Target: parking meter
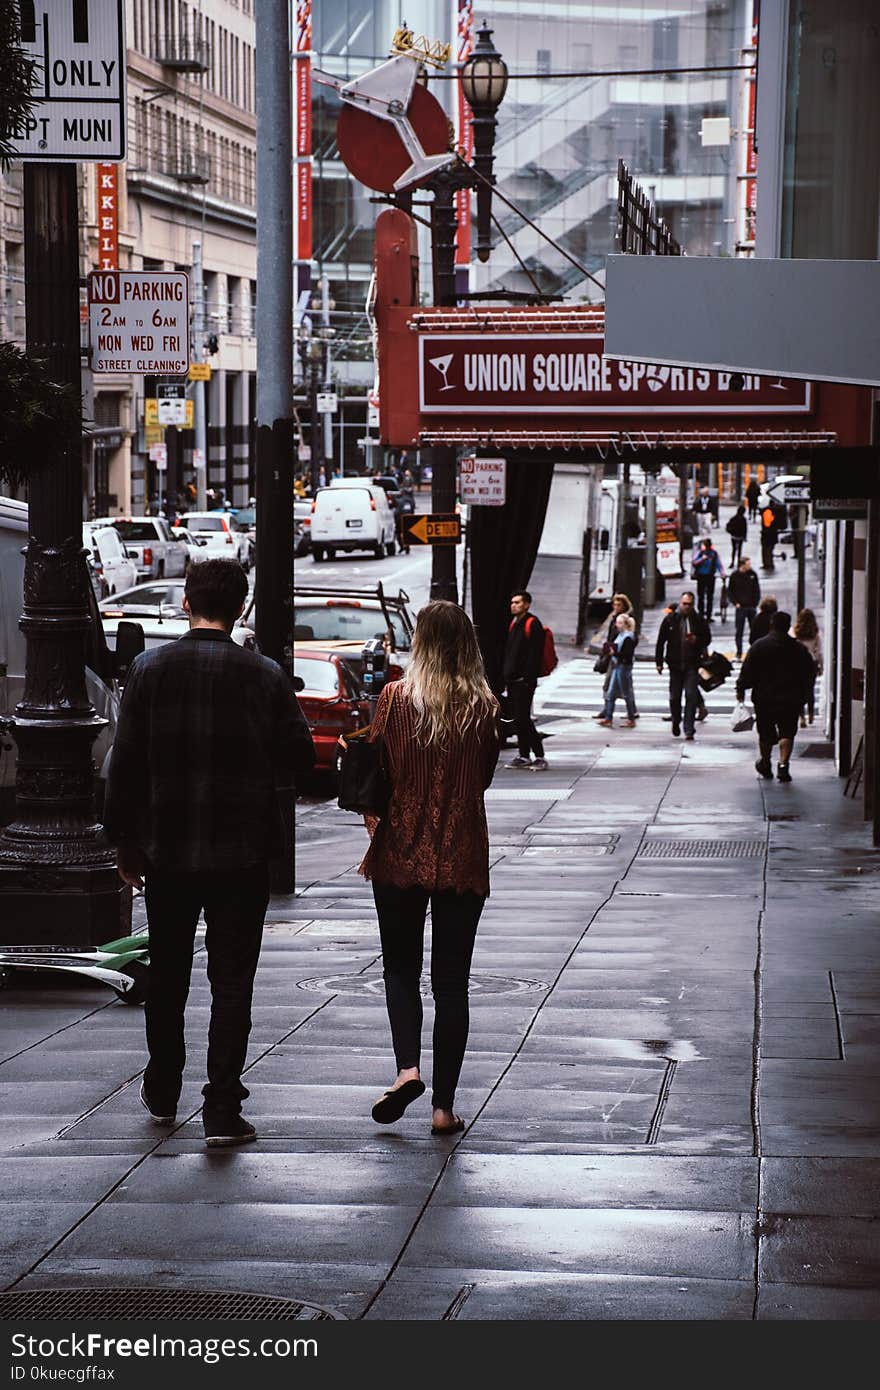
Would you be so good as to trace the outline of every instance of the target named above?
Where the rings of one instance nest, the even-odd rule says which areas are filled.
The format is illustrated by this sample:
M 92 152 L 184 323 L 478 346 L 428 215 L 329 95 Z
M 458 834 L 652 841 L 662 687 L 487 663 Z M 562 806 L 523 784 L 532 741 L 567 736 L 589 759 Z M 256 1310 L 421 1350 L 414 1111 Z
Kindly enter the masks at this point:
M 387 655 L 383 639 L 375 638 L 365 643 L 362 652 L 362 683 L 365 695 L 372 701 L 377 700 L 387 678 Z

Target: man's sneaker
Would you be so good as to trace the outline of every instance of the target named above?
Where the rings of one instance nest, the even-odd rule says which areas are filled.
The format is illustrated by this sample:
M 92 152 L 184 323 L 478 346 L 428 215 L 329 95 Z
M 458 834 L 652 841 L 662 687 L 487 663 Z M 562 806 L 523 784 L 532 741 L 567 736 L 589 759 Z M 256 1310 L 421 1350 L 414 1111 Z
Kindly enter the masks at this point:
M 543 771 L 548 769 L 548 763 L 545 758 L 541 757 L 534 760 L 531 765 L 532 771 Z
M 696 716 L 697 720 L 700 722 L 704 721 L 707 717 L 708 711 L 705 706 L 700 706 L 697 711 Z
M 789 769 L 788 763 L 779 762 L 777 768 L 777 777 L 780 782 L 785 783 L 790 783 L 792 780 Z
M 766 779 L 772 779 L 773 774 L 771 765 L 768 759 L 760 759 L 755 762 L 755 768 L 759 775 Z
M 203 1114 L 203 1120 L 206 1146 L 211 1147 L 231 1146 L 254 1141 L 257 1137 L 255 1127 L 238 1115 L 215 1118 L 209 1118 Z
M 138 1092 L 141 1103 L 148 1112 L 154 1123 L 167 1126 L 173 1125 L 176 1120 L 176 1109 L 173 1107 L 160 1105 L 154 1098 L 148 1096 L 143 1081 Z
M 694 741 L 695 737 L 695 733 L 685 733 L 685 741 Z
M 505 766 L 509 768 L 530 768 L 532 764 L 530 759 L 518 756 Z
M 681 732 L 680 725 L 673 723 L 671 733 L 673 737 L 679 737 Z
M 629 718 L 622 722 L 622 727 L 627 728 L 633 728 L 637 727 L 636 720 Z

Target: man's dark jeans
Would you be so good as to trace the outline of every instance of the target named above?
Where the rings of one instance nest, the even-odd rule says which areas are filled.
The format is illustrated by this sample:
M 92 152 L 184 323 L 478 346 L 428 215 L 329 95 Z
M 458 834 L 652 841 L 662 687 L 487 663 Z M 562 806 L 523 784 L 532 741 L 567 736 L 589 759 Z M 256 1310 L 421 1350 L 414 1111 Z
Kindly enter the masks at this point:
M 701 575 L 697 577 L 698 597 L 698 611 L 706 620 L 711 620 L 715 585 L 715 573 L 705 576 Z
M 537 759 L 544 757 L 543 743 L 539 736 L 531 716 L 531 707 L 537 683 L 522 680 L 510 681 L 508 686 L 509 708 L 510 716 L 515 722 L 519 756 L 528 760 L 533 749 Z
M 208 1115 L 226 1118 L 240 1113 L 241 1102 L 249 1093 L 241 1082 L 251 1024 L 251 1001 L 265 914 L 269 899 L 268 865 L 263 864 L 229 872 L 165 872 L 148 870 L 145 876 L 145 896 L 149 928 L 150 978 L 145 1010 L 147 1041 L 150 1057 L 144 1078 L 147 1089 L 162 1110 L 173 1110 L 179 1098 L 186 1056 L 184 1037 L 184 1012 L 189 990 L 195 934 L 200 912 L 204 909 L 206 927 L 207 969 L 212 998 L 207 1061 L 208 1084 L 202 1089 Z
M 372 883 L 379 922 L 387 1008 L 398 1070 L 416 1067 L 420 1062 L 422 1019 L 421 980 L 425 918 L 429 899 L 432 913 L 431 982 L 435 1011 L 433 1038 L 433 1107 L 452 1110 L 469 1031 L 469 974 L 476 932 L 485 899 L 472 891 L 458 893 L 451 889 L 433 893 L 417 886 L 404 889 L 384 883 Z
M 752 624 L 757 612 L 755 607 L 741 605 L 735 608 L 735 632 L 736 652 L 739 657 L 743 650 L 743 639 L 746 622 L 748 623 L 750 639 Z
M 682 696 L 684 693 L 684 734 L 695 734 L 695 719 L 699 695 L 698 674 L 696 666 L 688 666 L 682 669 L 670 669 L 669 680 L 670 711 L 674 728 L 681 726 L 682 712 Z

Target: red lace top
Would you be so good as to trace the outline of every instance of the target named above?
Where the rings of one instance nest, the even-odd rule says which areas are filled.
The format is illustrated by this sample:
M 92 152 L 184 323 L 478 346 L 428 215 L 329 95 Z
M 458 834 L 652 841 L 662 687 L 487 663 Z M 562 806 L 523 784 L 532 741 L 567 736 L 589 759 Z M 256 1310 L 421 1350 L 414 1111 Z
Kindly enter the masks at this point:
M 445 748 L 418 742 L 415 727 L 415 713 L 410 699 L 399 682 L 384 688 L 378 701 L 372 738 L 382 729 L 391 689 L 396 689 L 385 731 L 386 766 L 392 787 L 389 808 L 381 820 L 365 817 L 372 841 L 359 871 L 366 877 L 403 888 L 417 885 L 431 891 L 453 890 L 489 896 L 488 834 L 483 794 L 492 779 L 499 753 L 497 706 L 461 736 L 450 736 Z

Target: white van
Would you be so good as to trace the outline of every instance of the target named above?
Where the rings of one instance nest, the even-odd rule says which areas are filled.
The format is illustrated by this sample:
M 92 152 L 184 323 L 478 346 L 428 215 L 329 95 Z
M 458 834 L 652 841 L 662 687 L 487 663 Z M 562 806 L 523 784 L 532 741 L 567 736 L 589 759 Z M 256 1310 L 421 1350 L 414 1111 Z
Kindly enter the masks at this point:
M 313 503 L 311 523 L 311 551 L 315 562 L 321 562 L 325 556 L 333 560 L 337 551 L 370 551 L 377 560 L 395 554 L 396 542 L 394 515 L 384 488 L 360 479 L 337 480 L 335 485 L 319 489 Z
M 87 551 L 92 580 L 99 600 L 127 589 L 137 584 L 138 572 L 135 560 L 130 557 L 117 530 L 112 527 L 94 529 L 83 525 L 83 544 Z

